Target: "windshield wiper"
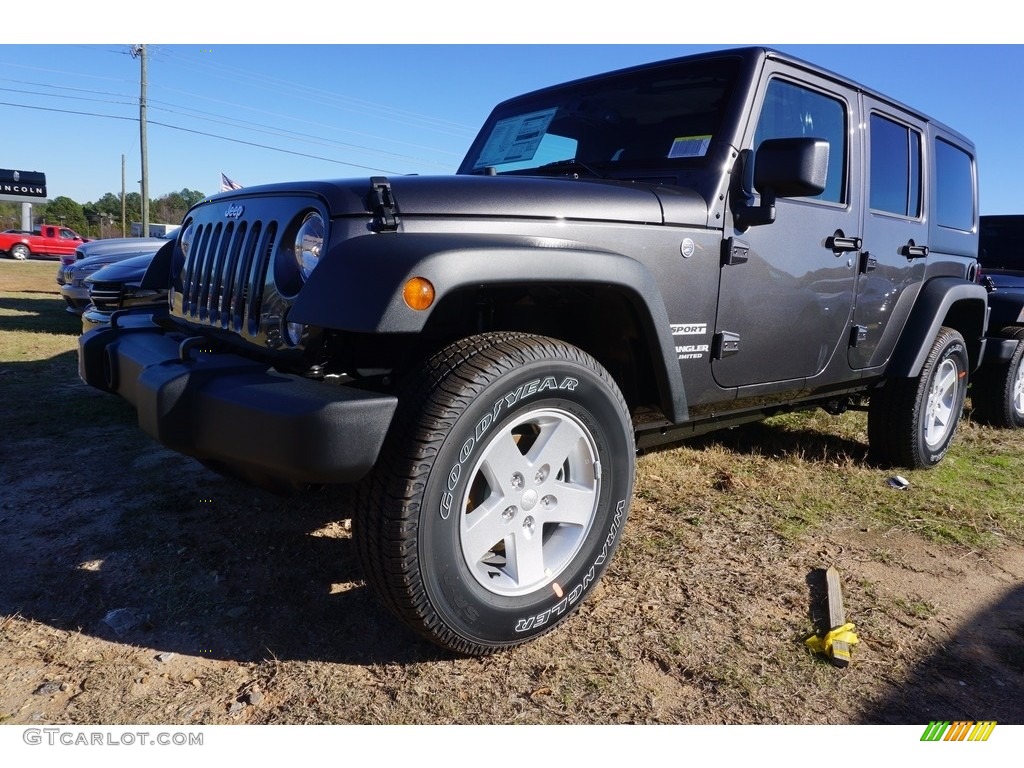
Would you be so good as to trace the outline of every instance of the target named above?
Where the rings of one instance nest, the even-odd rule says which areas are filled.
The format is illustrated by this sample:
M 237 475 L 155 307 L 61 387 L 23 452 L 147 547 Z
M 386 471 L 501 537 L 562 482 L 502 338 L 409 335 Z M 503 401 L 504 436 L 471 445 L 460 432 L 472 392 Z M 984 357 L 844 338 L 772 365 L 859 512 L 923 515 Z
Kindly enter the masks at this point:
M 546 163 L 533 170 L 539 171 L 543 171 L 547 169 L 576 169 L 581 170 L 598 179 L 604 178 L 603 174 L 590 165 L 578 159 L 565 159 Z M 577 178 L 579 174 L 575 174 Z

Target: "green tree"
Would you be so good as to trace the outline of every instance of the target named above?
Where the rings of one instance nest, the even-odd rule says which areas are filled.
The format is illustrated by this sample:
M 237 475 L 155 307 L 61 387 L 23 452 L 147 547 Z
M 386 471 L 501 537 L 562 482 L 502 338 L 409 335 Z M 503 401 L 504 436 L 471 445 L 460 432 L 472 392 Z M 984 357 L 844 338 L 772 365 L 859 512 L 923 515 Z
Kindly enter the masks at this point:
M 38 223 L 60 224 L 84 235 L 87 230 L 87 223 L 83 208 L 80 204 L 68 197 L 60 196 L 42 206 L 36 206 L 36 216 Z
M 206 194 L 198 190 L 190 190 L 184 187 L 179 193 L 187 206 L 190 207 L 194 205 L 206 197 Z
M 121 200 L 120 195 L 109 192 L 104 195 L 92 205 L 98 213 L 102 213 L 120 220 L 121 212 Z
M 126 225 L 129 229 L 132 222 L 141 222 L 141 195 L 137 192 L 132 192 L 125 195 L 126 219 Z
M 181 222 L 190 207 L 206 196 L 198 190 L 190 190 L 185 188 L 178 192 L 172 192 L 164 195 L 151 203 L 151 221 L 174 224 Z
M 0 201 L 0 230 L 5 229 L 21 229 L 21 204 L 8 201 Z

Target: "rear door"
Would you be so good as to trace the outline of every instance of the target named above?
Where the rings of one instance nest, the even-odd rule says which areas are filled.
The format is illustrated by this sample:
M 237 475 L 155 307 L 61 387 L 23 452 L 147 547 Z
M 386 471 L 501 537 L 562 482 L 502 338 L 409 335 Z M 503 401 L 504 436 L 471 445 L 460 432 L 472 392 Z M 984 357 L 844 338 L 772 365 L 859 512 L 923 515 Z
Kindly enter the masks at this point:
M 929 251 L 924 160 L 926 125 L 923 120 L 903 110 L 864 96 L 867 158 L 866 197 L 863 242 L 857 266 L 857 301 L 848 356 L 851 367 L 857 369 L 883 364 L 891 355 L 921 286 Z

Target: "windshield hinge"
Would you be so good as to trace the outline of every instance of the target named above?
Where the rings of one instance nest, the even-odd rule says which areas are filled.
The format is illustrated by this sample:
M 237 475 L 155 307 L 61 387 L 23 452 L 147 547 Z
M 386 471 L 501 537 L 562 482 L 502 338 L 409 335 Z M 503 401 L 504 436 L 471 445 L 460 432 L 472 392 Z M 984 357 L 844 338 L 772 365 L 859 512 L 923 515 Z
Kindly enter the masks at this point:
M 730 237 L 722 241 L 722 266 L 732 266 L 746 263 L 748 261 L 750 248 L 749 244 L 735 237 Z
M 390 183 L 386 177 L 370 177 L 371 188 L 368 198 L 368 206 L 374 217 L 373 228 L 376 232 L 389 231 L 396 231 L 400 222 Z

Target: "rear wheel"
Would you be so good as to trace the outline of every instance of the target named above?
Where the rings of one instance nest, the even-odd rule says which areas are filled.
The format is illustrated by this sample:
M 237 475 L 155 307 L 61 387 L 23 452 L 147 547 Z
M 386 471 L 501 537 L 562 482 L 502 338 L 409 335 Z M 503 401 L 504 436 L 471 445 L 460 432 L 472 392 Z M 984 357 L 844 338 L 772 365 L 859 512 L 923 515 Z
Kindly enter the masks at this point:
M 981 423 L 1003 428 L 1024 428 L 1024 327 L 1010 326 L 999 331 L 998 337 L 1016 342 L 1016 346 L 1009 360 L 982 366 L 971 385 L 971 393 L 974 418 Z
M 10 252 L 11 257 L 16 260 L 25 260 L 29 258 L 30 252 L 29 247 L 22 243 L 18 243 L 11 247 Z
M 484 654 L 531 640 L 560 623 L 579 606 L 606 568 L 619 542 L 631 499 L 635 453 L 631 420 L 617 385 L 597 362 L 575 347 L 549 338 L 506 333 L 477 336 L 457 342 L 432 358 L 400 400 L 399 411 L 373 476 L 365 483 L 356 506 L 354 533 L 366 578 L 386 605 L 413 629 L 439 646 L 461 653 Z
M 969 361 L 963 336 L 954 329 L 942 327 L 918 376 L 906 379 L 891 379 L 879 390 L 872 393 L 869 406 L 868 429 L 871 455 L 876 463 L 889 466 L 900 466 L 916 469 L 931 468 L 940 462 L 953 440 L 962 411 L 966 393 Z

